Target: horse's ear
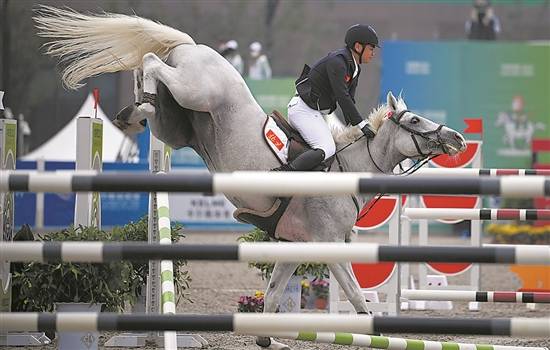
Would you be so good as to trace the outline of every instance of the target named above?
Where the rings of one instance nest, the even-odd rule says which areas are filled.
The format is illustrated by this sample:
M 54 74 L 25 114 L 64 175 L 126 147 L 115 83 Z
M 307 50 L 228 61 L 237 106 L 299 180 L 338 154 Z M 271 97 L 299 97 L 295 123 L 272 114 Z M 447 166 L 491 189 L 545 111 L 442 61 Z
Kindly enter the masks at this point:
M 396 111 L 398 103 L 396 98 L 394 96 L 390 90 L 387 95 L 387 105 L 391 110 Z

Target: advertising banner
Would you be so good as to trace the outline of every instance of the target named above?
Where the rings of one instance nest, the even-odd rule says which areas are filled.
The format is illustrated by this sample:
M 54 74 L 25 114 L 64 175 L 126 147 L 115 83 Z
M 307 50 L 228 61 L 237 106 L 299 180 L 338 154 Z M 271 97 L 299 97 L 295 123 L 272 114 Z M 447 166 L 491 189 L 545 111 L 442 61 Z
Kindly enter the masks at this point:
M 410 110 L 459 130 L 464 130 L 464 118 L 482 118 L 484 126 L 483 141 L 484 167 L 501 168 L 531 168 L 531 156 L 530 145 L 533 138 L 550 138 L 550 43 L 465 42 L 417 42 L 395 41 L 384 43 L 381 89 L 383 98 L 389 90 L 402 94 Z

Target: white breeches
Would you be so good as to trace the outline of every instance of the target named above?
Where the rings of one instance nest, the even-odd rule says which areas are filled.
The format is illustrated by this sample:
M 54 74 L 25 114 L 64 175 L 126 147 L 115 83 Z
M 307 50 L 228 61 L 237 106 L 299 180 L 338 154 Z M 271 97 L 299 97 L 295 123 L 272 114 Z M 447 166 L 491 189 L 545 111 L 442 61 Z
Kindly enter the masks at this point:
M 301 135 L 308 144 L 308 145 L 314 149 L 322 149 L 325 154 L 325 160 L 335 154 L 336 148 L 335 143 L 327 123 L 325 121 L 321 112 L 310 108 L 299 96 L 295 96 L 290 101 L 288 105 L 288 118 L 289 122 Z

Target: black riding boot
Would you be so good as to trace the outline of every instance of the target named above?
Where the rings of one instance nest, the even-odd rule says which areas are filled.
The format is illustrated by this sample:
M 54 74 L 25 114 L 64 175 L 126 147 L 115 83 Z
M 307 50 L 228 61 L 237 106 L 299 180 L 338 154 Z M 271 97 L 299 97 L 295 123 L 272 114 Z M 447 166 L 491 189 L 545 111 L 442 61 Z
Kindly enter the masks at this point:
M 281 166 L 277 168 L 273 169 L 273 171 L 308 171 L 313 169 L 319 165 L 323 161 L 325 157 L 325 152 L 321 149 L 310 149 L 301 154 L 296 158 L 290 162 Z

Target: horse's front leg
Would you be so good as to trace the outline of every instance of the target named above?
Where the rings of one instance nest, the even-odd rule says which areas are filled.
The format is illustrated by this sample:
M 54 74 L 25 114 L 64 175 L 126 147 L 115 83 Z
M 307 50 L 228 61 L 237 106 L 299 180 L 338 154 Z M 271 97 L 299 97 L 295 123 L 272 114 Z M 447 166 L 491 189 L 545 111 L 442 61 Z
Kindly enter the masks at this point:
M 350 262 L 338 263 L 328 264 L 329 268 L 344 291 L 346 296 L 353 306 L 357 313 L 365 313 L 370 314 L 368 307 L 360 287 L 354 274 Z
M 285 288 L 299 264 L 297 263 L 281 263 L 277 262 L 272 273 L 264 298 L 264 313 L 272 313 L 276 311 Z M 276 349 L 281 350 L 286 349 L 290 349 L 287 345 L 280 343 L 269 337 L 258 336 L 256 339 L 256 344 L 267 349 Z
M 143 96 L 143 73 L 142 69 L 137 69 L 133 71 L 134 81 L 134 91 L 135 103 L 127 106 L 121 110 L 113 121 L 113 124 L 127 135 L 131 135 L 145 131 L 147 114 L 143 113 L 138 107 L 141 105 Z
M 166 86 L 172 95 L 174 99 L 181 107 L 200 112 L 211 112 L 211 102 L 218 95 L 215 93 L 220 91 L 219 85 L 209 86 L 208 82 L 212 80 L 202 75 L 203 73 L 196 64 L 184 63 L 179 63 L 175 68 L 162 61 L 159 57 L 152 53 L 148 53 L 143 56 L 143 92 L 142 103 L 139 108 L 146 113 L 152 113 L 151 116 L 154 116 L 158 82 L 160 82 Z M 188 54 L 193 55 L 190 51 Z

